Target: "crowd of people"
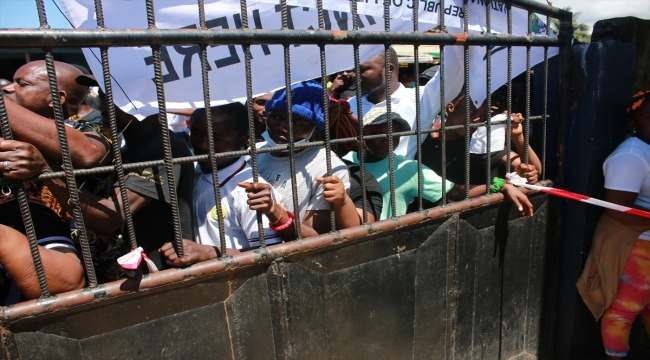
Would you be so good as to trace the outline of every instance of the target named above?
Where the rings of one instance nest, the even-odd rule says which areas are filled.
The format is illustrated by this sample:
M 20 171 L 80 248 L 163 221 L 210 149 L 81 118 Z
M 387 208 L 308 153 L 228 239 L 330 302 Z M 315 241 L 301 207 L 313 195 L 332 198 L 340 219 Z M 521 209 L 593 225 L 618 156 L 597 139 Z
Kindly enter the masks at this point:
M 536 182 L 541 165 L 532 148 L 528 148 L 529 164 L 520 159 L 525 147 L 521 113 L 512 113 L 512 147 L 505 143 L 505 127 L 492 126 L 491 152 L 487 153 L 485 127 L 466 135 L 463 130 L 448 131 L 444 145 L 437 131 L 423 136 L 394 137 L 390 146 L 387 131 L 404 132 L 415 129 L 415 89 L 399 83 L 397 56 L 391 48 L 390 67 L 385 66 L 383 53 L 360 65 L 360 75 L 348 70 L 332 76 L 329 103 L 324 107 L 322 84 L 311 79 L 252 99 L 256 133 L 249 133 L 247 104 L 237 102 L 211 107 L 209 118 L 204 108 L 176 114 L 189 116 L 189 134 L 181 129 L 162 129 L 158 113 L 141 121 L 114 106 L 118 135 L 110 133 L 105 96 L 88 98 L 89 87 L 99 86 L 87 69 L 58 61 L 55 67 L 72 163 L 75 170 L 113 164 L 112 139 L 124 139 L 119 156 L 125 164 L 164 159 L 163 131 L 169 131 L 173 158 L 245 150 L 252 146 L 261 149 L 288 144 L 291 137 L 296 145 L 323 140 L 328 133 L 331 139 L 358 138 L 357 101 L 361 101 L 363 136 L 375 135 L 359 144 L 358 140 L 333 145 L 331 151 L 322 146 L 295 148 L 292 163 L 289 152 L 277 150 L 257 154 L 259 179 L 255 182 L 249 157 L 217 157 L 214 162 L 175 164 L 173 177 L 163 166 L 125 170 L 125 188 L 137 243 L 159 269 L 186 266 L 221 256 L 220 239 L 225 236 L 228 256 L 259 246 L 262 235 L 267 246 L 296 239 L 298 232 L 305 238 L 330 231 L 330 211 L 334 211 L 335 231 L 352 227 L 406 214 L 418 196 L 418 162 L 414 159 L 420 142 L 422 151 L 422 198 L 431 206 L 439 205 L 444 191 L 451 202 L 492 192 L 502 192 L 524 216 L 531 217 L 534 209 L 525 194 L 500 179 L 505 177 L 505 163 L 510 160 L 512 168 L 531 183 Z M 18 181 L 3 182 L 0 194 L 0 261 L 3 271 L 2 299 L 5 305 L 41 296 L 16 193 L 21 186 L 26 193 L 49 289 L 53 294 L 83 288 L 87 279 L 80 258 L 79 229 L 72 218 L 73 208 L 65 179 L 34 180 L 43 174 L 62 170 L 62 160 L 45 62 L 33 61 L 16 70 L 13 81 L 1 88 L 14 140 L 0 139 L 0 170 L 2 177 Z M 99 283 L 134 276 L 134 271 L 120 267 L 116 259 L 132 250 L 125 224 L 127 218 L 116 173 L 77 177 L 78 192 L 94 267 Z M 464 90 L 444 108 L 422 111 L 422 126 L 432 129 L 440 126 L 439 112 L 444 111 L 447 126 L 465 123 Z M 171 200 L 168 184 L 173 182 L 177 194 L 184 255 L 179 258 L 172 245 L 174 238 Z M 505 118 L 504 103 L 498 101 L 501 89 L 493 94 L 494 109 L 470 107 L 471 122 L 483 122 L 487 116 Z M 467 136 L 471 136 L 470 185 L 466 190 L 464 143 Z M 436 91 L 429 82 L 421 93 L 421 103 L 434 102 Z M 489 158 L 493 180 L 488 190 L 485 176 Z M 360 77 L 362 99 L 356 99 L 356 76 Z M 221 204 L 215 204 L 215 185 L 220 188 Z M 447 163 L 442 164 L 440 150 L 446 145 Z M 213 184 L 213 166 L 217 169 L 219 184 Z M 291 97 L 291 113 L 286 112 L 288 92 Z M 386 78 L 390 78 L 391 94 L 386 93 Z M 259 233 L 258 211 L 261 215 L 263 235 Z M 325 114 L 329 114 L 329 128 L 325 128 Z M 444 165 L 448 178 L 440 178 Z M 390 198 L 394 190 L 394 209 Z

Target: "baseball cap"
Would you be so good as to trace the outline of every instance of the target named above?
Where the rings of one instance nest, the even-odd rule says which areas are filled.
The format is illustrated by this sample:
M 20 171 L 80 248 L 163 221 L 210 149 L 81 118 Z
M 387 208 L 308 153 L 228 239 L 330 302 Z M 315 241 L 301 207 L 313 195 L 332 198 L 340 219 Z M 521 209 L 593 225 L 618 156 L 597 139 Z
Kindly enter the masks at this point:
M 87 74 L 78 75 L 75 79 L 78 84 L 85 86 L 99 86 L 97 81 L 94 75 Z
M 363 117 L 363 126 L 384 124 L 388 122 L 387 109 L 385 106 L 373 106 Z M 391 120 L 396 121 L 400 125 L 401 129 L 400 131 L 410 131 L 411 127 L 409 123 L 404 119 L 403 119 L 399 113 L 395 112 L 391 112 Z

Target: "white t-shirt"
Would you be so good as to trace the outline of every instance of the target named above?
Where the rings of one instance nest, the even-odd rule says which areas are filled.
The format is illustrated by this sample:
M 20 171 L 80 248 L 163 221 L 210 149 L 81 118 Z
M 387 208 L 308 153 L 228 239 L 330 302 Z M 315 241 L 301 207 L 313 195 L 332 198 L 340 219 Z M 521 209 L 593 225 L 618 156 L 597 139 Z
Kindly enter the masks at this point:
M 416 130 L 416 114 L 415 109 L 416 102 L 415 97 L 416 93 L 414 88 L 406 88 L 400 83 L 398 89 L 391 95 L 391 112 L 397 112 L 402 118 L 408 122 L 412 130 Z M 414 136 L 399 137 L 401 143 L 394 149 L 394 153 L 400 155 L 407 157 L 409 159 L 413 159 L 417 151 L 417 144 Z M 385 100 L 377 104 L 374 104 L 367 100 L 367 95 L 362 96 L 362 110 L 364 115 L 374 106 L 386 106 Z M 434 119 L 426 119 L 421 115 L 421 129 L 430 129 Z M 356 117 L 357 105 L 356 96 L 348 100 L 352 111 Z M 420 87 L 420 94 L 422 94 L 424 87 Z M 423 136 L 423 142 L 426 136 Z
M 323 194 L 323 187 L 321 183 L 316 181 L 316 177 L 323 177 L 327 175 L 326 160 L 326 149 L 321 147 L 306 149 L 295 155 L 295 162 L 298 202 L 300 219 L 303 220 L 307 210 L 330 210 L 330 203 L 325 200 Z M 258 159 L 259 177 L 264 179 L 278 191 L 280 202 L 284 208 L 295 213 L 293 204 L 292 181 L 290 167 L 290 158 L 273 156 L 269 153 L 260 153 Z M 339 177 L 342 181 L 348 194 L 350 186 L 348 168 L 332 151 L 331 156 L 332 174 Z
M 638 193 L 638 197 L 633 204 L 650 210 L 650 145 L 641 140 L 636 137 L 631 137 L 618 146 L 616 150 L 608 156 L 603 165 L 603 169 L 605 177 L 605 189 Z M 645 240 L 650 240 L 650 231 L 641 234 L 639 238 Z
M 470 153 L 477 154 L 487 154 L 487 126 L 480 126 L 476 130 L 472 135 L 470 141 Z M 505 147 L 507 125 L 504 124 L 491 125 L 490 152 L 502 151 Z M 506 120 L 507 116 L 504 114 L 498 114 L 491 118 L 492 122 Z
M 258 228 L 256 211 L 250 209 L 247 203 L 248 198 L 245 189 L 237 186 L 237 182 L 252 182 L 252 169 L 242 156 L 234 163 L 225 168 L 218 171 L 221 193 L 221 210 L 224 220 L 226 247 L 240 249 L 259 246 Z M 195 181 L 193 194 L 195 211 L 195 217 L 194 224 L 197 243 L 212 246 L 219 246 L 220 240 L 218 218 L 216 212 L 212 173 L 204 174 L 197 163 L 195 170 Z M 262 216 L 266 245 L 276 244 L 283 240 L 269 227 L 269 222 L 267 216 Z M 274 199 L 278 199 L 277 193 L 273 192 Z M 266 183 L 261 177 L 258 182 Z
M 189 117 L 181 115 L 173 114 L 168 114 L 168 126 L 171 131 L 176 132 L 183 132 L 187 128 L 186 121 L 189 120 Z
M 445 47 L 445 105 L 452 101 L 461 90 L 464 80 L 463 56 L 462 47 Z M 440 101 L 440 72 L 437 72 L 434 76 L 424 87 L 420 87 L 420 114 L 421 130 L 431 129 L 434 120 L 441 110 Z M 398 88 L 391 96 L 391 110 L 399 113 L 410 125 L 412 130 L 416 131 L 415 94 L 415 88 L 407 88 L 400 84 Z M 395 149 L 394 153 L 412 160 L 417 152 L 417 144 L 415 136 L 400 137 L 400 143 Z M 362 96 L 362 111 L 364 115 L 375 105 L 367 100 L 367 96 Z M 355 96 L 348 100 L 353 114 L 357 115 L 357 101 Z M 421 144 L 426 138 L 429 133 L 424 133 L 419 140 Z M 385 101 L 383 101 L 377 106 L 385 106 Z

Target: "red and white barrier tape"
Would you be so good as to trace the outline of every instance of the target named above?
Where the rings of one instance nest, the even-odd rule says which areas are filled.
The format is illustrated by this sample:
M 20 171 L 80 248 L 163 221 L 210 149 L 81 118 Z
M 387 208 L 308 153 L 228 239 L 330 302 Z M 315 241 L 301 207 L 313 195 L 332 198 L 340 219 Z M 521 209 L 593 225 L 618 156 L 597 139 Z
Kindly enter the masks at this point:
M 650 212 L 636 209 L 612 203 L 564 190 L 550 187 L 540 186 L 527 184 L 526 180 L 520 177 L 515 173 L 511 173 L 506 176 L 508 182 L 516 186 L 522 187 L 550 194 L 561 197 L 586 203 L 622 212 L 644 217 L 650 218 Z

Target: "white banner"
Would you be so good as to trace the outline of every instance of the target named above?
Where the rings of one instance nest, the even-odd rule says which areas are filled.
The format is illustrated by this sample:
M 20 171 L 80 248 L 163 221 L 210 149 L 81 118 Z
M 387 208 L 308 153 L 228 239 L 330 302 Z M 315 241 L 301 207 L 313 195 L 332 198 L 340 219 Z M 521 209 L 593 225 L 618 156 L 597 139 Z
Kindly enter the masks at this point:
M 124 110 L 134 114 L 147 115 L 158 111 L 151 48 L 146 47 L 110 48 L 109 56 L 115 103 Z M 161 51 L 167 109 L 181 109 L 203 107 L 202 77 L 198 45 L 162 46 Z M 208 48 L 210 95 L 213 105 L 240 100 L 246 97 L 244 54 L 241 45 L 214 45 Z M 256 45 L 251 47 L 252 90 L 254 94 L 261 94 L 285 86 L 284 53 L 282 45 Z M 156 26 L 161 29 L 198 28 L 198 6 L 196 0 L 155 0 Z M 147 28 L 145 1 L 136 0 L 102 1 L 106 27 L 113 29 Z M 291 45 L 291 81 L 296 82 L 321 76 L 319 47 L 314 45 Z M 217 29 L 235 29 L 241 27 L 240 0 L 205 0 L 207 27 Z M 281 14 L 277 0 L 248 1 L 249 27 L 259 29 L 281 29 Z M 304 30 L 318 28 L 318 19 L 315 0 L 289 0 L 289 28 Z M 324 0 L 325 28 L 333 30 L 349 30 L 353 27 L 349 0 Z M 68 18 L 76 28 L 96 28 L 93 0 L 60 0 Z M 365 3 L 359 2 L 359 26 L 361 31 L 383 31 L 383 5 L 376 0 Z M 348 45 L 332 45 L 326 47 L 327 73 L 353 68 L 353 47 Z M 412 32 L 410 0 L 392 0 L 391 13 L 391 30 L 397 32 Z M 420 30 L 425 31 L 438 24 L 439 1 L 420 0 Z M 462 0 L 446 0 L 445 4 L 446 24 L 451 32 L 459 32 L 463 22 Z M 470 0 L 470 29 L 480 31 L 485 22 L 485 5 L 483 0 Z M 507 31 L 505 4 L 492 2 L 492 30 L 503 33 Z M 478 59 L 485 53 L 484 47 L 474 50 L 471 64 L 472 90 L 476 89 L 480 81 L 474 76 L 486 76 L 480 74 Z M 515 34 L 525 34 L 527 25 L 526 11 L 513 9 L 513 29 Z M 99 49 L 84 49 L 84 54 L 94 74 L 102 74 Z M 382 46 L 360 46 L 360 61 L 366 61 L 381 51 Z M 496 55 L 493 59 L 493 90 L 499 87 L 494 72 L 501 72 Z M 521 72 L 521 61 L 525 65 L 525 57 L 513 60 L 513 77 Z M 542 61 L 536 52 L 532 65 Z

